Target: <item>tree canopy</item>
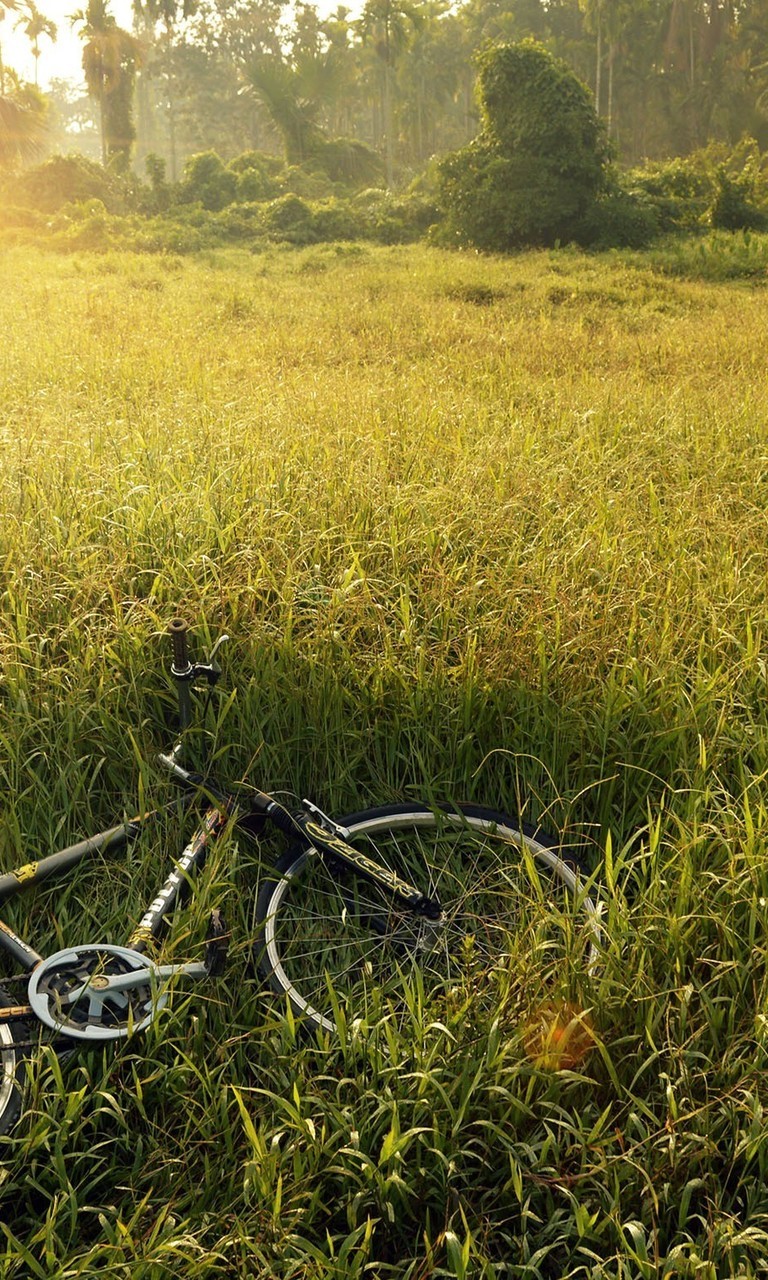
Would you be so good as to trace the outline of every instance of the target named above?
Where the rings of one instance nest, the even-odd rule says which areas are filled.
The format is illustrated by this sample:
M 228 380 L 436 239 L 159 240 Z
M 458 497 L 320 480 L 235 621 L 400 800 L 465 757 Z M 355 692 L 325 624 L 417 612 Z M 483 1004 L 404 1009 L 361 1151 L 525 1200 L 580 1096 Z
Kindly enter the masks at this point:
M 713 0 L 705 5 L 682 0 L 494 0 L 368 0 L 354 11 L 342 5 L 327 16 L 307 0 L 289 6 L 282 0 L 134 0 L 134 30 L 120 35 L 107 0 L 83 0 L 80 23 L 89 80 L 107 159 L 129 154 L 140 172 L 149 152 L 164 158 L 171 180 L 180 175 L 187 156 L 215 149 L 226 159 L 250 149 L 308 155 L 319 141 L 343 138 L 378 151 L 390 185 L 402 185 L 433 158 L 460 149 L 487 126 L 479 120 L 473 90 L 473 56 L 489 42 L 509 44 L 532 38 L 571 69 L 586 86 L 617 157 L 625 163 L 687 154 L 713 140 L 733 146 L 746 134 L 768 149 L 768 0 Z M 0 0 L 0 46 L 11 24 L 25 33 L 42 74 L 55 32 L 46 8 L 53 12 L 52 0 Z M 0 96 L 5 90 L 6 72 L 0 47 Z

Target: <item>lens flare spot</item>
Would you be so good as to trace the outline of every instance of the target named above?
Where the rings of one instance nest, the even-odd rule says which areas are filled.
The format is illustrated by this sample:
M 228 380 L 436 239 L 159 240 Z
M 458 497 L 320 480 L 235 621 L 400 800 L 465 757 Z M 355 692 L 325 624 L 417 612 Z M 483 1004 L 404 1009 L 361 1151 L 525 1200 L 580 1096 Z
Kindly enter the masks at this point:
M 527 1055 L 536 1066 L 544 1070 L 555 1071 L 578 1067 L 594 1048 L 596 1043 L 593 1022 L 588 1012 L 567 1001 L 547 1001 L 538 1006 L 532 1013 L 523 1028 L 523 1041 Z

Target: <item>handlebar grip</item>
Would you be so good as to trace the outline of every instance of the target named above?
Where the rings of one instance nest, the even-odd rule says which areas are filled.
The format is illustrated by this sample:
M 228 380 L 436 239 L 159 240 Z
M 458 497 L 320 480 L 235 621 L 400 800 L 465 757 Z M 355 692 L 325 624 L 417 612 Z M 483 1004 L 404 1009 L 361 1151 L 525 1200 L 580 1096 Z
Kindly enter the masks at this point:
M 189 666 L 187 639 L 188 629 L 187 622 L 180 618 L 175 618 L 169 623 L 168 632 L 171 637 L 173 648 L 173 667 L 175 671 L 180 673 L 186 671 Z

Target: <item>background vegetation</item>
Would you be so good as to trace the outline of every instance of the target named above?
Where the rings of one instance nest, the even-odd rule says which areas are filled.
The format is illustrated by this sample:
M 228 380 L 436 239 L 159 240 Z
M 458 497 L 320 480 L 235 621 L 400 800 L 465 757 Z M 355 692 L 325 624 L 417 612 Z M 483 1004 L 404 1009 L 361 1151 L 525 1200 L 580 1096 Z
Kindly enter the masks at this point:
M 602 0 L 469 0 L 450 8 L 439 0 L 367 0 L 358 8 L 339 6 L 330 12 L 307 2 L 293 8 L 274 0 L 136 0 L 133 37 L 142 46 L 136 76 L 136 163 L 141 170 L 148 152 L 163 156 L 171 179 L 179 179 L 185 156 L 214 148 L 225 160 L 244 150 L 279 150 L 291 116 L 332 136 L 352 137 L 381 151 L 395 173 L 419 171 L 431 156 L 464 146 L 477 132 L 472 56 L 487 41 L 515 41 L 531 36 L 567 62 L 591 90 L 610 137 L 625 163 L 690 152 L 714 139 L 733 146 L 745 132 L 768 143 L 766 107 L 766 17 L 763 0 L 699 5 L 669 0 L 636 0 L 608 7 Z M 76 130 L 78 146 L 91 145 L 93 158 L 100 156 L 98 104 L 72 85 L 58 84 L 53 93 L 60 128 Z M 114 66 L 117 37 L 104 0 L 90 0 L 78 29 L 87 48 L 105 50 Z M 49 34 L 37 35 L 37 58 L 45 68 L 51 45 Z M 16 0 L 20 14 L 28 5 Z
M 471 0 L 459 9 L 395 0 L 368 0 L 357 17 L 345 8 L 322 20 L 313 6 L 218 0 L 136 0 L 132 33 L 118 26 L 107 0 L 91 0 L 70 19 L 80 36 L 87 109 L 70 111 L 76 91 L 55 85 L 44 95 L 37 86 L 42 37 L 55 42 L 58 28 L 29 0 L 0 0 L 0 17 L 15 17 L 34 53 L 35 85 L 27 84 L 0 59 L 0 225 L 22 242 L 47 240 L 56 248 L 137 248 L 143 251 L 191 251 L 233 241 L 307 244 L 351 238 L 393 243 L 431 236 L 434 243 L 494 250 L 573 242 L 592 247 L 642 247 L 663 231 L 764 230 L 768 222 L 764 175 L 765 93 L 758 14 L 748 9 L 689 11 L 686 32 L 686 75 L 678 75 L 679 8 L 608 15 L 599 4 L 577 8 L 566 19 L 570 40 L 561 38 L 565 9 L 490 11 Z M 618 134 L 622 55 L 630 44 L 647 59 L 629 75 L 641 98 L 627 92 L 638 146 Z M 588 45 L 596 41 L 593 66 L 587 70 L 573 22 Z M 700 69 L 716 52 L 719 70 L 730 69 L 722 83 Z M 643 47 L 637 21 L 658 25 L 655 38 Z M 74 141 L 74 154 L 58 154 Z
M 722 237 L 606 259 L 563 250 L 502 259 L 361 244 L 149 257 L 6 251 L 0 263 L 0 393 L 2 621 L 2 865 L 15 865 L 158 793 L 150 759 L 169 734 L 163 625 L 180 606 L 200 633 L 232 632 L 227 684 L 237 695 L 222 713 L 215 747 L 221 771 L 311 796 L 339 812 L 375 800 L 444 795 L 524 809 L 579 849 L 606 896 L 606 950 L 594 982 L 567 971 L 568 994 L 592 1011 L 601 1045 L 578 1071 L 546 1072 L 527 1059 L 521 1030 L 526 1008 L 544 995 L 536 973 L 515 973 L 495 1018 L 481 1019 L 468 991 L 436 1021 L 415 1008 L 409 1026 L 349 1034 L 340 1046 L 299 1042 L 276 1002 L 243 977 L 257 868 L 270 849 L 223 847 L 209 869 L 191 940 L 177 928 L 170 947 L 188 955 L 210 906 L 225 900 L 236 938 L 226 979 L 203 998 L 183 997 L 141 1043 L 33 1072 L 27 1126 L 2 1146 L 3 1276 L 276 1276 L 758 1277 L 768 1247 L 765 1122 L 766 982 L 765 422 L 763 353 L 768 326 L 762 238 Z M 164 839 L 134 848 L 128 861 L 83 868 L 62 898 L 50 891 L 15 904 L 9 921 L 51 946 L 87 937 L 121 938 L 166 855 Z M 755 281 L 727 279 L 751 258 Z
M 161 156 L 170 180 L 179 180 L 187 156 L 214 149 L 226 161 L 247 150 L 302 153 L 307 145 L 342 137 L 374 149 L 383 159 L 388 185 L 404 185 L 434 156 L 465 146 L 479 132 L 472 58 L 486 43 L 534 38 L 567 63 L 588 87 L 619 158 L 626 164 L 687 154 L 714 140 L 733 147 L 746 133 L 764 149 L 768 141 L 765 0 L 699 5 L 672 0 L 638 0 L 608 7 L 600 0 L 469 0 L 450 8 L 439 0 L 366 0 L 358 10 L 339 5 L 331 14 L 305 2 L 291 7 L 276 0 L 135 0 L 133 30 L 124 32 L 116 23 L 107 0 L 89 0 L 74 18 L 83 46 L 84 84 L 58 80 L 37 95 L 51 151 L 81 150 L 93 159 L 131 157 L 142 174 L 148 154 Z M 44 14 L 34 0 L 2 0 L 0 7 L 0 96 L 30 105 L 35 86 L 22 86 L 1 57 L 12 24 L 25 32 L 34 56 L 35 85 L 69 16 Z

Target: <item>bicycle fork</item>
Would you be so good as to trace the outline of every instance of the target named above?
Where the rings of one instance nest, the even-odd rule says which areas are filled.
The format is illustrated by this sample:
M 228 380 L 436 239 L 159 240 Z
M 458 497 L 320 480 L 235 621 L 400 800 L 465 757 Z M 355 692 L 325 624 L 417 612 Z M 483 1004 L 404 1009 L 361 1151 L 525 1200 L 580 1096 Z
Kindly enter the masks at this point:
M 398 874 L 355 848 L 348 840 L 349 832 L 308 801 L 303 802 L 305 809 L 297 813 L 291 813 L 266 793 L 258 792 L 250 799 L 255 810 L 265 813 L 285 835 L 294 837 L 301 836 L 321 855 L 333 859 L 368 882 L 385 890 L 394 900 L 415 913 L 433 921 L 440 921 L 443 909 L 437 900 L 427 896 Z

